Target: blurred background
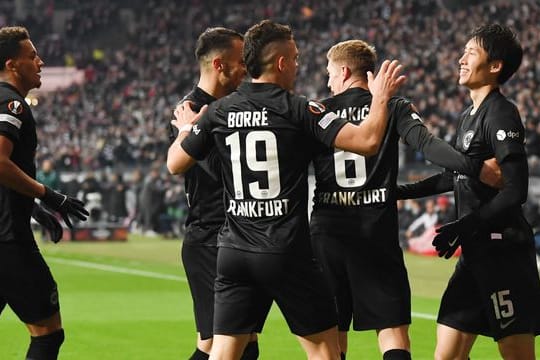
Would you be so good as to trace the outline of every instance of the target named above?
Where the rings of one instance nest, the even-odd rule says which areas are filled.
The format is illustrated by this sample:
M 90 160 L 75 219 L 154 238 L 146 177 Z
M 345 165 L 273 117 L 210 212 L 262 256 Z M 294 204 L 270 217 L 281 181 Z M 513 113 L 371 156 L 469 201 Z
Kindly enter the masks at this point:
M 352 0 L 316 1 L 275 0 L 265 6 L 259 2 L 223 0 L 204 1 L 126 0 L 1 0 L 0 5 L 0 26 L 21 24 L 27 27 L 44 63 L 42 88 L 29 94 L 28 101 L 32 106 L 38 126 L 39 147 L 37 157 L 40 181 L 85 200 L 92 213 L 91 223 L 108 223 L 108 229 L 120 228 L 126 231 L 175 238 L 181 237 L 186 208 L 182 176 L 168 176 L 164 165 L 168 146 L 168 127 L 174 105 L 197 81 L 198 68 L 193 54 L 197 36 L 209 26 L 226 26 L 242 32 L 259 20 L 269 18 L 292 25 L 300 52 L 299 69 L 296 92 L 315 99 L 329 96 L 326 74 L 326 50 L 336 42 L 353 38 L 363 39 L 375 45 L 380 59 L 397 58 L 405 65 L 408 81 L 400 94 L 411 99 L 419 109 L 426 124 L 433 133 L 450 142 L 454 139 L 456 118 L 469 101 L 467 92 L 457 85 L 458 61 L 468 33 L 476 26 L 488 22 L 499 22 L 514 27 L 525 49 L 523 64 L 517 74 L 504 87 L 503 92 L 517 103 L 526 129 L 526 145 L 530 166 L 530 194 L 526 209 L 527 216 L 535 228 L 540 226 L 538 206 L 540 195 L 540 77 L 540 7 L 538 1 L 448 1 L 440 0 L 356 1 Z M 399 203 L 402 247 L 421 251 L 423 244 L 418 238 L 430 232 L 430 226 L 453 219 L 453 199 L 451 195 L 433 199 Z M 400 149 L 400 181 L 414 181 L 440 170 L 404 144 Z M 88 235 L 71 233 L 66 238 L 78 239 Z

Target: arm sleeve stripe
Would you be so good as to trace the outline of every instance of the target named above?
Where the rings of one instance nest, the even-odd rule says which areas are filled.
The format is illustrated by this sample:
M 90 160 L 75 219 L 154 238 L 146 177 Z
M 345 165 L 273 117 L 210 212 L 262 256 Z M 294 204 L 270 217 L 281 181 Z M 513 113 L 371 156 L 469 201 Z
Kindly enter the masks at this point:
M 19 130 L 22 124 L 22 121 L 13 116 L 12 116 L 8 114 L 0 114 L 0 122 L 7 122 L 18 128 Z

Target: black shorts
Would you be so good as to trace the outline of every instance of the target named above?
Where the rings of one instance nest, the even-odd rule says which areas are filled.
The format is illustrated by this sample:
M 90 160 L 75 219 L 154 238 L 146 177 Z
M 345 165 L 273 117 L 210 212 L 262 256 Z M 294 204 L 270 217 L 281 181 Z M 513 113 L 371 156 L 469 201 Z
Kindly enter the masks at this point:
M 22 245 L 13 242 L 5 243 L 0 243 L 0 303 L 7 303 L 20 320 L 27 324 L 31 324 L 49 318 L 59 311 L 59 303 L 57 285 L 49 269 L 37 247 Z
M 273 301 L 277 304 L 284 316 L 292 333 L 301 336 L 311 335 L 334 327 L 337 323 L 335 301 L 324 281 L 321 269 L 309 251 L 281 254 L 253 253 L 235 249 L 220 247 L 218 251 L 218 259 L 214 324 L 214 333 L 225 335 L 244 334 L 261 331 Z
M 183 244 L 181 253 L 183 265 L 186 273 L 193 301 L 196 328 L 203 340 L 211 338 L 213 335 L 214 294 L 214 285 L 216 273 L 217 247 L 207 246 L 195 246 Z
M 532 333 L 540 335 L 540 282 L 536 266 L 535 253 L 532 246 L 517 245 L 491 239 L 491 244 L 487 242 L 474 244 L 464 248 L 463 253 L 456 266 L 455 271 L 450 280 L 441 302 L 438 318 L 439 323 L 461 331 L 492 337 L 495 341 L 511 335 Z
M 349 235 L 337 234 L 329 228 L 325 230 L 320 227 L 316 229 L 312 228 L 312 241 L 316 256 L 322 264 L 325 275 L 336 298 L 338 309 L 338 326 L 340 331 L 348 331 L 352 320 L 354 330 L 365 330 L 382 329 L 404 325 L 411 323 L 411 296 L 409 283 L 402 252 L 396 234 L 367 237 L 361 237 L 358 233 Z

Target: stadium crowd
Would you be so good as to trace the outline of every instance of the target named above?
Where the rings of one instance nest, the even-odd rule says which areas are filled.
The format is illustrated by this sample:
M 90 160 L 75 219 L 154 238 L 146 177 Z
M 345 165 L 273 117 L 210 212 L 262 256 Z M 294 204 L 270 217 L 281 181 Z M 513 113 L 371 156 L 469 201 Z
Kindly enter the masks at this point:
M 106 178 L 113 173 L 127 173 L 131 188 L 142 189 L 146 183 L 131 174 L 152 173 L 147 170 L 165 162 L 168 145 L 168 124 L 179 95 L 188 92 L 195 82 L 198 69 L 192 54 L 197 35 L 210 26 L 226 26 L 242 32 L 260 19 L 269 18 L 292 25 L 300 52 L 299 69 L 296 91 L 311 98 L 329 97 L 325 66 L 327 49 L 338 41 L 354 38 L 363 39 L 376 46 L 380 59 L 391 57 L 399 58 L 405 66 L 409 80 L 401 92 L 414 101 L 431 131 L 449 142 L 454 139 L 456 118 L 468 99 L 466 91 L 457 86 L 457 63 L 467 30 L 486 22 L 499 22 L 515 28 L 525 49 L 525 56 L 521 68 L 505 87 L 505 94 L 516 101 L 525 124 L 531 174 L 540 176 L 540 66 L 536 60 L 540 54 L 540 7 L 537 1 L 516 2 L 507 0 L 466 2 L 434 0 L 371 1 L 360 5 L 355 0 L 340 0 L 328 2 L 276 0 L 265 5 L 256 2 L 219 0 L 208 2 L 195 0 L 180 2 L 162 0 L 140 1 L 118 1 L 96 0 L 91 2 L 41 1 L 21 19 L 17 19 L 14 2 L 2 2 L 0 25 L 17 23 L 28 27 L 47 66 L 75 66 L 84 70 L 85 83 L 40 96 L 34 113 L 39 125 L 38 164 L 49 158 L 57 170 L 64 173 L 102 173 L 104 189 L 115 188 Z M 426 162 L 421 155 L 403 146 L 399 162 L 403 174 L 408 174 L 410 169 L 425 169 Z M 163 171 L 163 187 L 160 193 L 164 204 L 176 201 L 181 204 L 181 191 L 165 191 L 169 188 L 181 189 L 182 178 L 166 176 Z M 61 10 L 68 14 L 62 22 L 54 14 Z M 160 212 L 164 219 L 169 215 L 165 204 Z

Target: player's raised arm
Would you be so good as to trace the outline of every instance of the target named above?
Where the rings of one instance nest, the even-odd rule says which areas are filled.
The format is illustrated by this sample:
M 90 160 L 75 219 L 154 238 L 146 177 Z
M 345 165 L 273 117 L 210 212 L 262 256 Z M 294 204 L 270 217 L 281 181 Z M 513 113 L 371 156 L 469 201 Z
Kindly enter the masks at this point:
M 184 138 L 191 132 L 194 123 L 198 121 L 206 111 L 208 106 L 204 105 L 198 113 L 194 112 L 191 107 L 191 103 L 187 101 L 178 105 L 177 106 L 174 111 L 175 118 L 170 123 L 178 129 L 178 137 L 169 147 L 167 158 L 167 168 L 171 174 L 176 174 L 185 172 L 197 161 L 192 157 L 182 148 L 181 143 Z
M 335 147 L 360 154 L 360 155 L 369 156 L 376 154 L 382 141 L 386 128 L 388 117 L 388 101 L 405 81 L 406 77 L 400 74 L 402 70 L 402 65 L 396 60 L 385 60 L 376 76 L 369 72 L 367 74 L 369 89 L 373 96 L 368 117 L 358 126 L 348 123 L 342 128 L 336 137 L 335 142 Z

